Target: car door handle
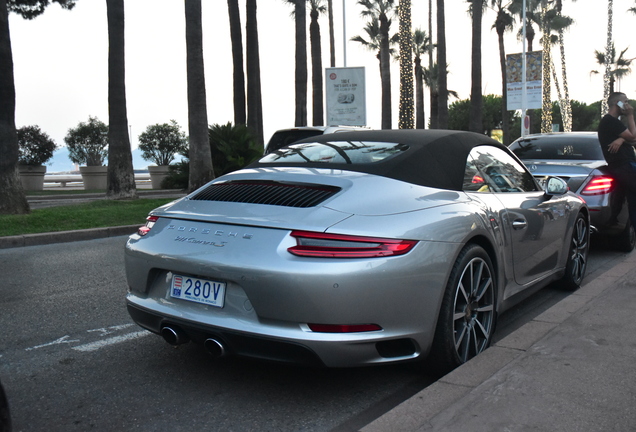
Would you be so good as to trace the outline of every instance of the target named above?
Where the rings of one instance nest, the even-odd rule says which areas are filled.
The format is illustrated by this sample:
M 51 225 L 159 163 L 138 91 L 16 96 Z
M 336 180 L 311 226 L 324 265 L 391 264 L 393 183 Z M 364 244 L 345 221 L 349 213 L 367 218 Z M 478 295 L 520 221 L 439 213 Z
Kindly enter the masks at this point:
M 527 226 L 527 222 L 528 221 L 519 219 L 513 221 L 512 224 L 513 229 L 518 230 L 523 229 Z

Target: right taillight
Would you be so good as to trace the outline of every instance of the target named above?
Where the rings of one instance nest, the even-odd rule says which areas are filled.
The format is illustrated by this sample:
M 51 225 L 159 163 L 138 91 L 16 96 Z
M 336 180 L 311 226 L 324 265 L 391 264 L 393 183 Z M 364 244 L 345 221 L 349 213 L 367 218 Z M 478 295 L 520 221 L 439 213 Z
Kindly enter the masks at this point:
M 612 189 L 612 185 L 614 180 L 612 177 L 604 176 L 594 176 L 581 192 L 582 195 L 598 195 L 605 194 L 609 193 Z

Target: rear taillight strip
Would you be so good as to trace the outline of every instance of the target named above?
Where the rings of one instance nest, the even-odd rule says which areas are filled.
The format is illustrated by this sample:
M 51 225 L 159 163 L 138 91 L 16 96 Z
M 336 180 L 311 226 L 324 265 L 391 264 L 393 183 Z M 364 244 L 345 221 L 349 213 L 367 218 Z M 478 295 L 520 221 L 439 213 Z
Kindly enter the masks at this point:
M 606 194 L 612 191 L 614 178 L 605 176 L 597 176 L 591 179 L 581 192 L 582 195 L 597 195 Z
M 408 253 L 417 243 L 417 241 L 368 237 L 322 233 L 302 231 L 292 231 L 290 235 L 296 239 L 298 245 L 288 248 L 289 252 L 297 256 L 327 258 L 365 258 L 399 256 Z

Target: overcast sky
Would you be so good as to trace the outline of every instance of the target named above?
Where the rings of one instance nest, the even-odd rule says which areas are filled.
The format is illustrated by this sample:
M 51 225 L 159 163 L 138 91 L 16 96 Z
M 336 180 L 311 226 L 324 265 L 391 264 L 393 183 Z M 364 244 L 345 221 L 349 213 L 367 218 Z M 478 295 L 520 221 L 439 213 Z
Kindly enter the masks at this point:
M 29 22 L 12 13 L 10 20 L 17 98 L 16 127 L 37 124 L 61 146 L 68 129 L 94 115 L 108 123 L 107 98 L 107 35 L 106 4 L 105 0 L 79 0 L 72 11 L 67 11 L 54 4 L 41 16 Z M 187 124 L 185 23 L 183 0 L 127 0 L 126 5 L 126 65 L 128 118 L 132 133 L 132 145 L 136 149 L 138 136 L 149 125 L 174 119 L 186 130 Z M 276 129 L 294 126 L 294 24 L 290 14 L 292 8 L 280 0 L 258 0 L 258 19 L 262 81 L 265 142 Z M 564 14 L 572 16 L 577 22 L 566 35 L 566 52 L 570 94 L 572 99 L 590 103 L 602 99 L 602 75 L 590 75 L 590 71 L 597 68 L 593 50 L 605 50 L 607 23 L 607 2 L 603 0 L 579 0 L 575 3 L 564 0 Z M 226 0 L 203 0 L 204 55 L 208 104 L 209 124 L 233 121 L 231 51 Z M 448 88 L 457 91 L 462 99 L 468 98 L 470 90 L 470 21 L 465 0 L 446 1 L 449 75 Z M 357 42 L 347 42 L 347 66 L 366 66 L 368 126 L 380 128 L 380 86 L 378 62 L 374 53 L 364 50 Z M 483 19 L 483 94 L 501 94 L 501 75 L 498 59 L 497 34 L 491 27 L 496 15 L 489 9 Z M 634 5 L 634 0 L 614 0 L 614 36 L 618 52 L 630 45 L 636 16 L 625 11 Z M 363 33 L 364 20 L 360 16 L 361 7 L 353 0 L 346 0 L 346 39 Z M 343 67 L 343 0 L 333 0 L 335 10 L 337 67 Z M 427 30 L 428 0 L 413 0 L 413 27 Z M 399 64 L 393 61 L 391 71 L 395 84 L 393 88 L 393 125 L 397 128 L 399 91 Z M 323 43 L 323 67 L 329 67 L 328 20 L 324 15 L 320 20 Z M 521 43 L 512 32 L 506 39 L 506 53 L 521 52 Z M 622 80 L 621 89 L 631 96 L 636 95 L 636 76 Z M 308 94 L 308 121 L 311 122 L 311 94 Z M 627 51 L 627 58 L 636 57 L 636 46 Z M 397 17 L 392 28 L 397 31 Z M 240 1 L 243 14 L 245 1 Z

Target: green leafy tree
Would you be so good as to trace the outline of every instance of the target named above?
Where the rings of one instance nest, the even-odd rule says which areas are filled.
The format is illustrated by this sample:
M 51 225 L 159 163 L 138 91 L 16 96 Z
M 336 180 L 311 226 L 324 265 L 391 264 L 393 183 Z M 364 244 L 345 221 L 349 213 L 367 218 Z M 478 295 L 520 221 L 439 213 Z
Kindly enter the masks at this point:
M 214 170 L 219 176 L 242 168 L 262 156 L 262 149 L 259 145 L 255 136 L 248 128 L 243 125 L 234 125 L 228 123 L 224 125 L 214 124 L 209 129 L 209 138 L 211 151 L 215 162 Z
M 16 98 L 13 68 L 13 61 L 8 16 L 9 12 L 17 13 L 26 19 L 32 19 L 43 13 L 46 7 L 52 2 L 58 3 L 62 8 L 71 9 L 75 4 L 75 0 L 0 0 L 0 214 L 24 214 L 30 211 L 18 172 L 18 165 L 19 149 L 15 121 L 15 110 Z
M 108 157 L 108 126 L 104 123 L 95 117 L 89 117 L 88 122 L 80 122 L 77 127 L 69 129 L 64 139 L 69 151 L 69 159 L 76 164 L 90 166 L 102 166 Z
M 501 96 L 492 95 L 484 95 L 483 100 L 482 129 L 489 137 L 494 129 L 500 129 L 502 125 Z M 454 101 L 449 108 L 449 129 L 458 130 L 470 130 L 470 118 L 471 114 L 470 107 L 470 99 Z M 515 114 L 513 120 L 519 116 Z
M 48 134 L 42 132 L 39 126 L 34 125 L 32 126 L 27 126 L 17 129 L 17 136 L 19 147 L 19 164 L 23 165 L 40 166 L 46 164 L 52 158 L 55 151 L 58 147 L 54 140 L 50 138 Z
M 148 126 L 144 132 L 139 137 L 139 148 L 142 152 L 142 159 L 155 163 L 158 166 L 167 166 L 174 160 L 176 154 L 182 154 L 186 152 L 188 148 L 188 141 L 186 135 L 174 119 L 169 123 L 157 124 Z

